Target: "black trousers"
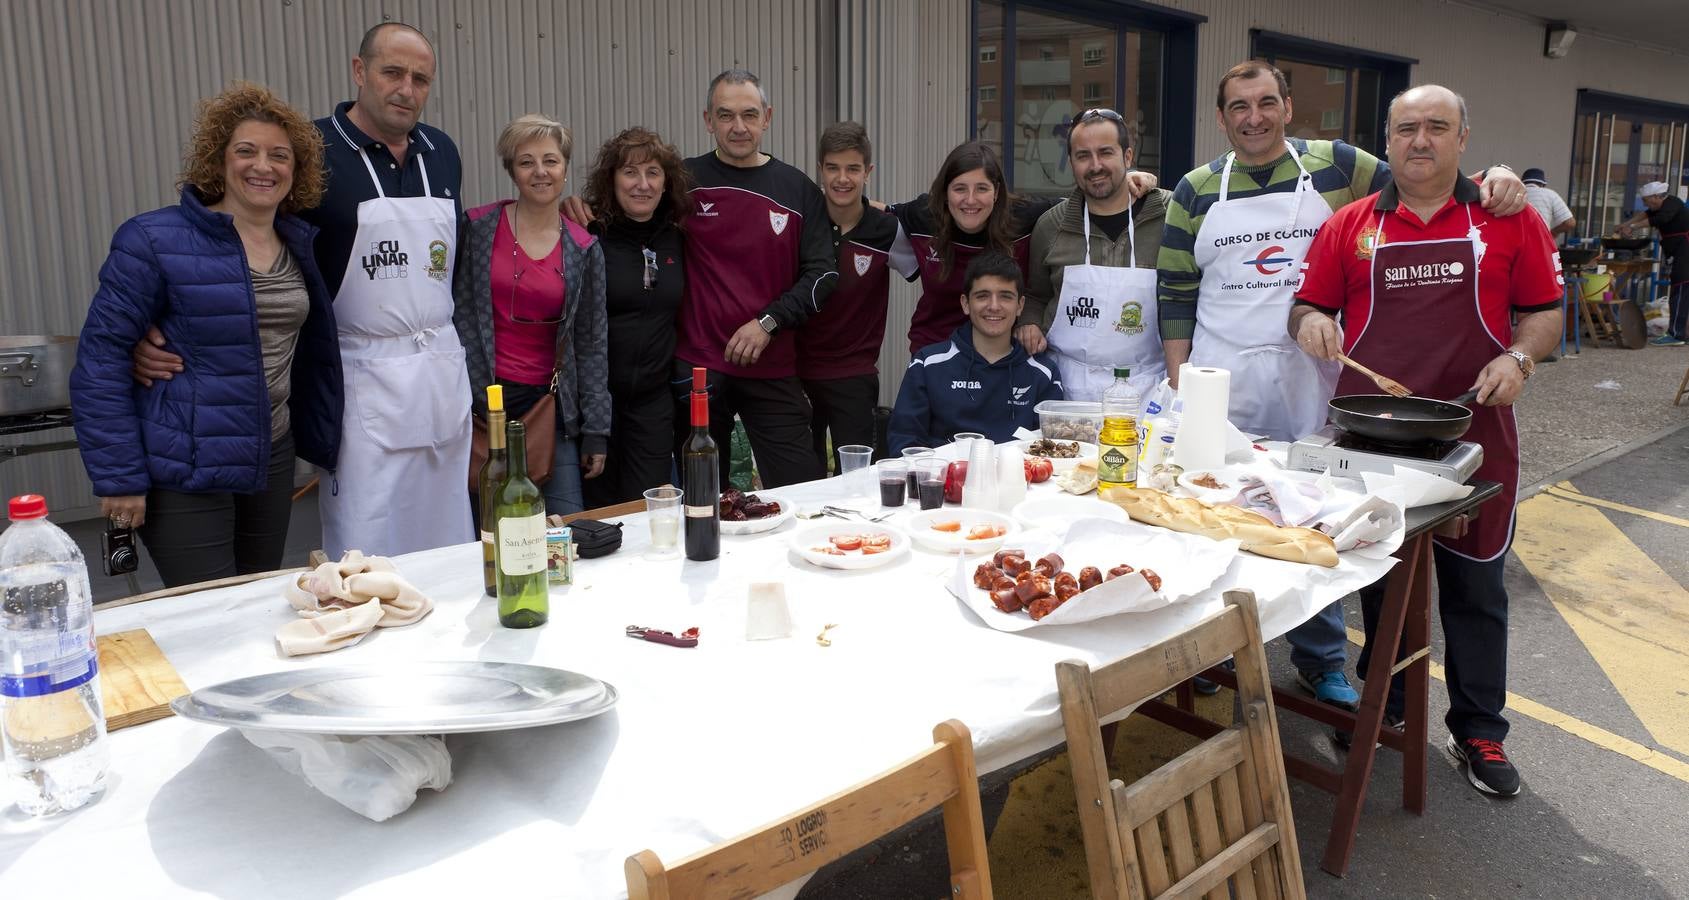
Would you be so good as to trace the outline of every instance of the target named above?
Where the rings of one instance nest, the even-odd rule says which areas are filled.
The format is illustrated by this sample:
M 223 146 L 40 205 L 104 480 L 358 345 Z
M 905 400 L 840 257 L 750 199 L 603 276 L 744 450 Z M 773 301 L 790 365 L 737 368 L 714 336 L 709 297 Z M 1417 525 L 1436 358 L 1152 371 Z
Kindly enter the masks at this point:
M 267 487 L 255 493 L 187 493 L 161 489 L 148 491 L 145 523 L 137 530 L 166 587 L 173 587 L 242 574 L 270 571 L 281 567 L 289 526 L 295 455 L 290 433 L 272 442 Z
M 583 481 L 586 506 L 590 509 L 640 499 L 646 489 L 669 483 L 672 477 L 675 405 L 668 386 L 664 384 L 654 389 L 636 393 L 618 393 L 613 396 L 613 413 L 605 470 L 598 478 Z
M 851 444 L 875 446 L 874 412 L 879 396 L 879 381 L 877 373 L 832 379 L 803 379 L 802 384 L 812 406 L 811 429 L 811 447 L 824 476 L 840 469 L 836 453 L 829 459 L 827 440 L 830 431 L 834 448 Z
M 810 448 L 811 406 L 797 377 L 754 379 L 709 372 L 707 384 L 710 395 L 710 431 L 719 448 L 722 484 L 727 485 L 731 459 L 731 438 L 735 414 L 743 421 L 763 487 L 772 488 L 821 478 L 822 468 Z M 676 360 L 672 383 L 676 395 L 675 416 L 676 448 L 682 447 L 691 425 L 689 403 L 691 367 L 687 362 Z
M 1473 738 L 1504 741 L 1510 725 L 1502 715 L 1506 696 L 1508 620 L 1508 598 L 1504 581 L 1505 555 L 1486 562 L 1475 562 L 1436 545 L 1433 552 L 1438 592 L 1438 609 L 1444 633 L 1446 678 L 1450 707 L 1444 722 L 1457 739 Z M 1365 674 L 1370 659 L 1371 643 L 1384 597 L 1384 580 L 1360 590 L 1367 643 L 1357 660 L 1358 672 Z M 1386 709 L 1391 715 L 1400 716 L 1405 704 L 1405 677 L 1399 673 L 1393 680 Z

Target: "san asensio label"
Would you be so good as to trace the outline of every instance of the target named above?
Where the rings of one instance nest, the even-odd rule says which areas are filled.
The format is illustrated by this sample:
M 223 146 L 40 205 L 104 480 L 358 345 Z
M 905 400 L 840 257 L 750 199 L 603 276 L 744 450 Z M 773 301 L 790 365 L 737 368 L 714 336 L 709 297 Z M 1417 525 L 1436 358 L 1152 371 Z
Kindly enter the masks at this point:
M 519 518 L 510 517 L 501 519 L 498 526 L 499 548 L 498 558 L 501 571 L 506 575 L 515 576 L 532 574 L 546 570 L 546 545 L 544 515 L 534 516 Z

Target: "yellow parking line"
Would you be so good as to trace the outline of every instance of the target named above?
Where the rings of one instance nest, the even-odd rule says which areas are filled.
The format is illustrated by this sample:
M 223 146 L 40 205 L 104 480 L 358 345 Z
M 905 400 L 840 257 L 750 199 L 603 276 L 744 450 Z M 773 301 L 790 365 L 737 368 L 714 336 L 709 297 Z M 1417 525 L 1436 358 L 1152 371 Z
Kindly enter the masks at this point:
M 1507 709 L 1565 731 L 1601 748 L 1617 753 L 1683 782 L 1689 783 L 1689 764 L 1671 756 L 1583 721 L 1575 717 L 1509 691 L 1506 696 Z M 1435 661 L 1430 661 L 1430 675 L 1440 681 L 1446 681 L 1443 667 Z M 1361 631 L 1351 628 L 1347 630 L 1349 639 L 1358 645 L 1364 645 L 1365 637 Z
M 1689 519 L 1682 518 L 1622 504 L 1583 494 L 1573 489 L 1568 481 L 1544 489 L 1544 492 L 1563 499 L 1622 512 L 1681 527 L 1689 527 Z

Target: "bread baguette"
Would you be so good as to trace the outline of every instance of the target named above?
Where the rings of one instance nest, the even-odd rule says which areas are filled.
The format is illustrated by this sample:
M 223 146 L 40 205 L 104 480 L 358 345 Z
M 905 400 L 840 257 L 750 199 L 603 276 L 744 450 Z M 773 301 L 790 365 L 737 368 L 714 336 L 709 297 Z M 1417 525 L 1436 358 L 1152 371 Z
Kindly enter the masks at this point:
M 1133 520 L 1220 540 L 1239 539 L 1243 550 L 1271 558 L 1326 567 L 1337 567 L 1338 555 L 1331 537 L 1313 529 L 1276 525 L 1261 515 L 1232 506 L 1210 506 L 1192 498 L 1174 497 L 1158 490 L 1143 488 L 1109 487 L 1098 492 L 1100 497 L 1123 508 Z
M 1070 493 L 1080 495 L 1088 493 L 1096 488 L 1098 476 L 1097 460 L 1093 458 L 1085 458 L 1078 461 L 1074 467 L 1062 476 L 1056 479 L 1057 486 Z

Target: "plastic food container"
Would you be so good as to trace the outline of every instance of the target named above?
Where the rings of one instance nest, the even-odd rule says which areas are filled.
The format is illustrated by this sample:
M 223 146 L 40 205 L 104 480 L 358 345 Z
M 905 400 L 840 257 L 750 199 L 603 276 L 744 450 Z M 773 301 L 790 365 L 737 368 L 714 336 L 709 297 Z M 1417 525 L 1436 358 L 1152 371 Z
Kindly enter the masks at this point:
M 1102 426 L 1102 405 L 1098 402 L 1062 400 L 1046 400 L 1037 404 L 1034 409 L 1038 416 L 1043 437 L 1055 440 L 1072 441 L 1095 444 Z

